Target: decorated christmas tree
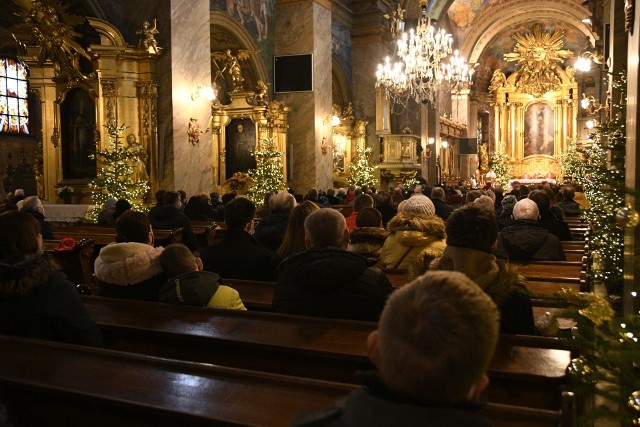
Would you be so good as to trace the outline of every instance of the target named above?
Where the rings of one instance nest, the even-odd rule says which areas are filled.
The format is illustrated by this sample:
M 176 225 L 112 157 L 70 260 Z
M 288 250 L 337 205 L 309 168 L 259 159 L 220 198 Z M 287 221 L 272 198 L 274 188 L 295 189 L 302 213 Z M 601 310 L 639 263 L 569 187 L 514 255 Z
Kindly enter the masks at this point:
M 582 152 L 578 151 L 575 144 L 569 144 L 566 151 L 557 156 L 558 163 L 560 164 L 563 179 L 571 179 L 572 182 L 583 185 L 586 179 L 586 160 L 585 156 Z
M 105 126 L 108 132 L 110 143 L 108 148 L 103 150 L 97 150 L 95 155 L 90 156 L 98 161 L 98 176 L 89 183 L 92 192 L 91 196 L 95 207 L 89 213 L 90 219 L 96 221 L 99 213 L 108 199 L 112 198 L 119 199 L 125 199 L 130 202 L 134 210 L 146 212 L 147 207 L 142 200 L 144 196 L 149 190 L 149 181 L 136 181 L 134 169 L 139 162 L 139 154 L 126 148 L 121 139 L 121 132 L 128 127 L 123 125 L 119 126 L 110 123 Z
M 373 186 L 379 181 L 374 177 L 373 172 L 377 166 L 369 166 L 369 160 L 372 150 L 370 147 L 364 147 L 359 144 L 356 148 L 357 155 L 355 160 L 349 167 L 349 174 L 347 181 L 350 185 L 359 188 L 365 186 Z
M 496 175 L 496 181 L 500 183 L 504 188 L 507 188 L 509 180 L 512 178 L 512 168 L 509 162 L 508 156 L 503 151 L 502 143 L 495 152 L 491 155 L 490 160 L 490 167 Z
M 262 139 L 258 150 L 254 152 L 256 160 L 256 168 L 247 172 L 253 182 L 249 188 L 247 196 L 255 205 L 262 205 L 265 194 L 272 192 L 278 192 L 286 187 L 284 182 L 282 157 L 283 153 L 278 150 L 273 138 Z

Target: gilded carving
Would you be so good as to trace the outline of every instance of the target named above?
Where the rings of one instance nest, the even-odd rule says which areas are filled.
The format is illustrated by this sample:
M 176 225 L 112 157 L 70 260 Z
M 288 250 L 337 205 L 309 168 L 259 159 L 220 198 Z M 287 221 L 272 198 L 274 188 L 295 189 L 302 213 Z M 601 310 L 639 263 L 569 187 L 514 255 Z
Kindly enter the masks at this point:
M 61 1 L 51 1 L 47 2 L 26 0 L 12 0 L 21 10 L 18 14 L 22 17 L 24 26 L 29 30 L 39 49 L 38 56 L 38 66 L 41 67 L 45 60 L 49 59 L 53 63 L 55 76 L 71 80 L 83 80 L 95 78 L 95 73 L 86 74 L 81 70 L 80 57 L 84 58 L 90 63 L 92 59 L 89 55 L 75 39 L 82 35 L 72 29 L 77 25 L 83 23 L 83 18 L 67 13 L 68 6 L 63 5 Z
M 136 31 L 136 35 L 140 35 L 143 37 L 138 40 L 138 47 L 143 48 L 150 53 L 158 54 L 160 48 L 158 46 L 155 37 L 159 32 L 157 29 L 157 23 L 155 18 L 153 21 L 153 26 L 147 21 L 143 21 L 143 27 Z
M 250 58 L 251 55 L 257 53 L 246 50 L 238 50 L 236 55 L 232 54 L 231 48 L 223 52 L 214 52 L 211 54 L 212 58 L 212 62 L 216 69 L 215 73 L 214 82 L 219 77 L 224 75 L 225 73 L 230 76 L 233 84 L 233 92 L 237 92 L 244 89 L 244 79 L 242 75 L 242 70 L 240 65 L 240 61 L 244 61 Z
M 566 75 L 560 66 L 566 58 L 573 57 L 574 52 L 562 49 L 564 45 L 564 31 L 557 31 L 552 34 L 546 31 L 542 32 L 542 26 L 538 24 L 533 27 L 533 33 L 512 35 L 516 43 L 512 53 L 504 54 L 504 60 L 508 62 L 517 62 L 521 68 L 509 77 L 508 83 L 513 84 L 519 91 L 539 97 L 550 91 L 558 89 L 562 82 L 562 77 Z
M 634 18 L 635 6 L 635 0 L 625 0 L 624 4 L 625 22 L 625 30 L 631 35 L 633 35 Z

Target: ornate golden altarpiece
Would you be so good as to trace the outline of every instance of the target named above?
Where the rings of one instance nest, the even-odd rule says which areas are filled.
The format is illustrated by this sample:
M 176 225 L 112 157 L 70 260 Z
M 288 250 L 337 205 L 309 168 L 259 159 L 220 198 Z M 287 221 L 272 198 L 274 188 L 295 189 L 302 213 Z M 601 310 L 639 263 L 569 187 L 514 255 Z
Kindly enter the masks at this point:
M 282 103 L 277 101 L 265 101 L 263 92 L 239 90 L 229 93 L 231 103 L 226 105 L 212 104 L 212 114 L 210 124 L 212 131 L 212 165 L 214 190 L 223 193 L 232 190 L 242 194 L 248 190 L 250 180 L 246 173 L 247 169 L 256 168 L 254 164 L 234 160 L 235 165 L 229 161 L 231 156 L 239 145 L 244 145 L 245 152 L 243 158 L 247 160 L 246 150 L 261 150 L 264 139 L 272 137 L 277 151 L 282 152 L 283 174 L 286 181 L 287 173 L 287 115 L 290 110 Z M 235 170 L 237 165 L 242 166 L 239 170 Z
M 544 177 L 551 173 L 560 178 L 561 170 L 556 157 L 565 152 L 569 143 L 575 143 L 577 132 L 576 125 L 578 101 L 577 92 L 577 84 L 571 67 L 561 68 L 564 59 L 574 56 L 572 51 L 562 50 L 564 31 L 559 31 L 551 34 L 536 26 L 530 34 L 513 36 L 517 43 L 513 52 L 505 55 L 505 61 L 517 61 L 521 68 L 507 77 L 500 69 L 494 72 L 489 90 L 494 93 L 494 139 L 497 150 L 505 152 L 508 156 L 512 165 L 514 178 L 535 177 Z
M 61 116 L 61 107 L 70 92 L 79 89 L 86 92 L 95 106 L 95 125 L 91 147 L 84 146 L 84 151 L 109 148 L 110 140 L 104 125 L 108 123 L 128 126 L 122 136 L 121 142 L 135 147 L 144 163 L 151 187 L 152 194 L 158 190 L 157 79 L 156 62 L 162 48 L 142 45 L 135 47 L 126 44 L 120 32 L 108 22 L 87 16 L 87 20 L 100 36 L 100 44 L 91 44 L 86 51 L 96 73 L 82 74 L 75 63 L 66 63 L 60 54 L 57 61 L 39 61 L 40 48 L 27 33 L 17 35 L 26 47 L 20 57 L 30 68 L 29 84 L 42 106 L 43 161 L 39 176 L 36 172 L 36 180 L 40 179 L 38 195 L 50 202 L 56 201 L 56 186 L 66 185 L 74 188 L 76 202 L 91 203 L 89 179 L 67 179 L 63 174 L 62 156 L 65 145 L 73 143 L 65 139 L 62 129 Z M 74 46 L 73 40 L 66 40 L 61 46 Z
M 340 123 L 332 128 L 332 147 L 323 145 L 323 154 L 327 154 L 329 148 L 331 148 L 333 153 L 333 187 L 336 188 L 348 186 L 347 179 L 350 165 L 357 155 L 357 147 L 366 148 L 366 128 L 368 121 L 355 118 L 353 111 L 353 106 L 350 102 L 346 107 L 341 109 L 339 106 L 334 104 L 332 116 L 334 115 L 340 117 Z

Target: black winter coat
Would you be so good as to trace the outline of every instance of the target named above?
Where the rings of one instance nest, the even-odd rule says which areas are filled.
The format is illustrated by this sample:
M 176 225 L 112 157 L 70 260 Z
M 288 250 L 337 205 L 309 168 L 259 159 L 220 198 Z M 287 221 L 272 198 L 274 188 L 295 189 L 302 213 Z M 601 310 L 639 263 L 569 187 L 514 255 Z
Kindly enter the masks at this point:
M 514 224 L 504 228 L 498 235 L 498 246 L 495 253 L 496 257 L 513 261 L 567 260 L 558 237 L 550 233 L 540 224 L 536 221 L 528 220 L 516 220 Z
M 380 270 L 369 266 L 366 258 L 339 248 L 311 249 L 288 258 L 280 264 L 278 280 L 273 299 L 273 311 L 281 313 L 369 321 L 378 321 L 380 315 L 392 288 L 387 276 Z
M 161 205 L 155 207 L 149 214 L 149 220 L 153 228 L 169 230 L 181 227 L 183 228 L 182 241 L 191 251 L 194 251 L 196 247 L 196 239 L 191 227 L 191 223 L 188 217 L 173 205 Z
M 62 272 L 57 271 L 48 257 L 40 255 L 17 263 L 8 264 L 0 263 L 0 334 L 35 338 L 70 343 L 100 346 L 102 339 L 100 331 L 87 312 L 79 295 L 72 284 Z
M 255 228 L 254 237 L 259 244 L 270 251 L 275 252 L 281 244 L 284 238 L 286 231 L 290 214 L 290 211 L 276 211 L 266 217 L 257 224 Z

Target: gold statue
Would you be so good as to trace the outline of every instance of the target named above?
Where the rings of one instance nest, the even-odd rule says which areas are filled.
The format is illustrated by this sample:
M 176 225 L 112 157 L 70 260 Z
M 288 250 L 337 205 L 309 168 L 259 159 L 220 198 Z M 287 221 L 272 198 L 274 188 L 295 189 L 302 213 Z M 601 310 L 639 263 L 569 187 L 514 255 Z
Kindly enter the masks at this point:
M 504 55 L 504 61 L 509 62 L 517 62 L 521 68 L 509 77 L 509 82 L 514 84 L 520 91 L 539 97 L 550 91 L 557 89 L 562 81 L 560 76 L 565 73 L 561 66 L 565 59 L 573 57 L 574 53 L 569 50 L 562 49 L 564 43 L 563 39 L 565 31 L 557 31 L 552 34 L 548 32 L 543 32 L 541 24 L 535 24 L 532 33 L 512 35 L 516 43 L 513 52 Z
M 38 0 L 13 0 L 14 4 L 21 8 L 19 14 L 23 19 L 24 25 L 31 31 L 33 38 L 37 41 L 39 49 L 38 58 L 38 67 L 42 65 L 47 58 L 53 62 L 55 77 L 66 77 L 71 79 L 82 80 L 94 77 L 93 73 L 86 76 L 80 69 L 80 56 L 91 62 L 91 58 L 83 48 L 74 40 L 81 35 L 73 30 L 73 27 L 84 22 L 83 18 L 65 12 L 68 7 L 61 4 L 47 5 Z
M 140 35 L 144 36 L 138 41 L 138 47 L 143 48 L 151 53 L 152 50 L 154 54 L 158 54 L 158 49 L 157 42 L 154 36 L 160 33 L 157 29 L 157 23 L 155 18 L 153 21 L 153 28 L 148 21 L 143 21 L 143 28 L 136 31 L 136 35 Z
M 261 80 L 258 80 L 253 94 L 247 97 L 247 102 L 253 105 L 268 105 L 268 88 L 270 84 L 266 83 Z
M 133 171 L 133 177 L 134 182 L 148 182 L 149 178 L 146 167 L 147 167 L 147 153 L 142 144 L 138 143 L 134 134 L 129 134 L 126 139 L 129 151 L 135 154 L 135 158 L 132 162 L 131 166 Z
M 391 13 L 388 13 L 382 16 L 385 18 L 390 20 L 390 30 L 392 37 L 396 36 L 404 30 L 404 23 L 403 19 L 405 10 L 401 6 L 399 1 L 396 6 L 396 10 Z
M 493 92 L 496 91 L 502 87 L 506 84 L 506 77 L 504 73 L 499 69 L 496 69 L 493 73 L 491 81 L 489 88 L 489 92 Z
M 212 52 L 212 60 L 217 69 L 216 73 L 216 77 L 226 72 L 231 78 L 234 87 L 232 91 L 236 92 L 244 89 L 244 79 L 239 61 L 246 60 L 255 52 L 244 50 L 238 50 L 237 54 L 233 55 L 231 50 L 229 49 L 223 52 Z

